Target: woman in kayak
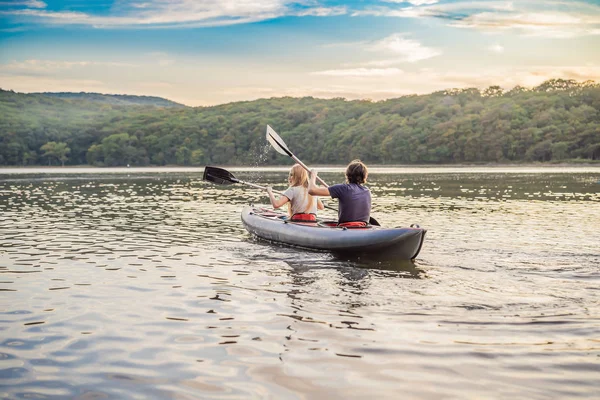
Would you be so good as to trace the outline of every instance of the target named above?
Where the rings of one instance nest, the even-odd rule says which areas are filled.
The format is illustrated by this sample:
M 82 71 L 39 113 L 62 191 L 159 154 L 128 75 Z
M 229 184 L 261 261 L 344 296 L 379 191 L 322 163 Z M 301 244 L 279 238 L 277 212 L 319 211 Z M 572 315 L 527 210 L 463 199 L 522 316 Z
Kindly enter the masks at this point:
M 339 200 L 338 225 L 343 226 L 351 226 L 355 227 L 366 226 L 370 218 L 371 204 L 371 194 L 369 189 L 363 185 L 367 182 L 368 170 L 365 164 L 359 160 L 354 160 L 346 167 L 346 183 L 333 185 L 328 187 L 316 187 L 317 170 L 313 169 L 310 176 L 308 193 L 312 195 L 321 196 L 330 196 Z
M 316 221 L 317 210 L 325 209 L 322 203 L 318 198 L 311 196 L 308 192 L 308 174 L 299 164 L 295 164 L 291 169 L 289 173 L 288 180 L 290 186 L 279 199 L 275 199 L 271 187 L 267 187 L 267 192 L 269 196 L 271 203 L 274 208 L 279 208 L 287 203 L 288 205 L 288 210 L 291 220 L 302 221 Z

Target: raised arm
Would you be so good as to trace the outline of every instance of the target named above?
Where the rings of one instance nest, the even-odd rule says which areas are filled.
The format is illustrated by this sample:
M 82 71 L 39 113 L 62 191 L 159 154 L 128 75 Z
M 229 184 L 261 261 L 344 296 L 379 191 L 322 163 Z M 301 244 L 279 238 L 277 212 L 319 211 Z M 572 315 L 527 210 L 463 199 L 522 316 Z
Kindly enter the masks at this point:
M 321 196 L 330 196 L 329 189 L 326 187 L 317 187 L 316 184 L 316 180 L 318 172 L 315 168 L 310 171 L 310 175 L 308 191 L 310 195 Z

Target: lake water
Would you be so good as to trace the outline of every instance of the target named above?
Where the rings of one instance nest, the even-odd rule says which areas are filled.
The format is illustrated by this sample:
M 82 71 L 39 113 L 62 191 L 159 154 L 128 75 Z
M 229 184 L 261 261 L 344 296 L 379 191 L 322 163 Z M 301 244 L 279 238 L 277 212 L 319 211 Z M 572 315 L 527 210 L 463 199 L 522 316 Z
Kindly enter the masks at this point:
M 414 263 L 339 259 L 327 253 L 288 248 L 252 239 L 240 223 L 242 205 L 266 203 L 265 193 L 243 186 L 215 186 L 201 180 L 202 169 L 2 169 L 0 178 L 0 398 L 155 399 L 343 398 L 496 399 L 600 398 L 600 168 L 371 168 L 370 184 L 373 194 L 373 215 L 385 226 L 407 226 L 415 222 L 429 230 L 421 253 Z M 284 189 L 287 167 L 261 170 L 231 169 L 239 179 Z M 327 168 L 320 174 L 329 184 L 342 181 L 341 168 Z

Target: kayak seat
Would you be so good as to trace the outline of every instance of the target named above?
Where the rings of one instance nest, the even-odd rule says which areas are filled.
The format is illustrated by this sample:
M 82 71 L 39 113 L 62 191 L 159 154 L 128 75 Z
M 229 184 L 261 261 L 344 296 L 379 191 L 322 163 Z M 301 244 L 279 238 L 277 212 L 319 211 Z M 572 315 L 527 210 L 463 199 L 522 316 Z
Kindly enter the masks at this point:
M 311 213 L 297 213 L 293 215 L 292 216 L 290 220 L 293 222 L 316 222 L 317 220 L 316 215 Z
M 333 228 L 337 227 L 337 221 L 319 221 L 318 224 L 320 226 Z
M 370 229 L 373 227 L 372 226 L 366 223 L 361 221 L 357 221 L 349 222 L 338 224 L 337 221 L 320 221 L 318 224 L 321 226 L 333 228 L 339 227 L 337 228 L 352 229 Z
M 365 222 L 361 221 L 350 221 L 352 222 L 348 222 L 340 223 L 338 225 L 339 227 L 352 228 L 367 228 L 368 226 L 369 225 Z

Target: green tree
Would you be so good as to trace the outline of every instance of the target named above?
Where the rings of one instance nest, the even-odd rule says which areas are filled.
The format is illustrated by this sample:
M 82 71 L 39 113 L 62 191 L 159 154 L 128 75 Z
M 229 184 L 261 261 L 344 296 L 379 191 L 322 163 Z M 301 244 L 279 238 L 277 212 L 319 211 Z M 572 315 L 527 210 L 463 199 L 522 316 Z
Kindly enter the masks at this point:
M 103 146 L 98 144 L 92 144 L 94 145 L 90 146 L 87 152 L 86 157 L 88 163 L 92 165 L 98 166 L 102 166 L 104 163 L 104 159 Z
M 567 158 L 569 143 L 567 142 L 560 142 L 552 144 L 550 148 L 552 156 L 552 160 L 562 160 L 566 158 Z
M 102 149 L 104 161 L 104 165 L 108 166 L 112 166 L 133 164 L 136 158 L 137 151 L 136 146 L 137 142 L 137 138 L 126 133 L 121 133 L 117 134 L 114 134 L 107 137 L 102 140 Z
M 39 162 L 88 163 L 95 165 L 163 165 L 167 164 L 200 165 L 210 162 L 224 164 L 281 164 L 285 162 L 264 140 L 265 125 L 270 124 L 295 150 L 298 157 L 307 163 L 344 164 L 354 157 L 360 157 L 370 163 L 520 162 L 534 160 L 543 162 L 580 158 L 590 160 L 600 159 L 600 84 L 557 79 L 547 81 L 533 89 L 517 87 L 505 92 L 497 85 L 481 90 L 474 88 L 445 90 L 426 95 L 410 95 L 379 102 L 287 97 L 233 103 L 210 107 L 155 107 L 156 100 L 84 94 L 58 96 L 18 93 L 0 90 L 0 165 L 21 165 Z M 69 143 L 61 157 L 60 147 L 51 143 Z
M 70 153 L 70 149 L 65 142 L 55 142 L 51 141 L 53 142 L 48 142 L 42 146 L 41 146 L 40 150 L 44 151 L 43 156 L 48 158 L 49 166 L 51 163 L 51 159 L 55 158 L 62 163 L 62 167 L 68 159 L 68 154 Z

